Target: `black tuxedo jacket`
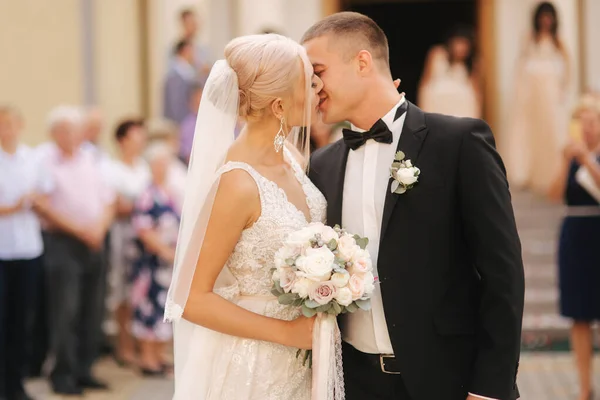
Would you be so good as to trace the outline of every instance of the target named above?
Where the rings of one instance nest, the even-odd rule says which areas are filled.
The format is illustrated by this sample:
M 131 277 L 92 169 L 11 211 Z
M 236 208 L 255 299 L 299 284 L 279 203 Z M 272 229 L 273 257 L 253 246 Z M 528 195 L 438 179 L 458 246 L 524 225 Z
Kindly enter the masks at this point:
M 421 171 L 418 184 L 402 195 L 391 194 L 388 186 L 384 208 L 378 264 L 385 314 L 395 353 L 400 362 L 403 380 L 414 399 L 459 399 L 468 392 L 503 400 L 511 400 L 519 397 L 516 382 L 520 349 L 521 326 L 524 302 L 524 278 L 520 243 L 516 228 L 504 166 L 496 150 L 493 135 L 488 125 L 481 120 L 426 113 L 410 103 L 398 146 Z M 310 178 L 328 199 L 328 225 L 341 224 L 344 177 L 349 148 L 341 140 L 314 153 L 311 159 Z

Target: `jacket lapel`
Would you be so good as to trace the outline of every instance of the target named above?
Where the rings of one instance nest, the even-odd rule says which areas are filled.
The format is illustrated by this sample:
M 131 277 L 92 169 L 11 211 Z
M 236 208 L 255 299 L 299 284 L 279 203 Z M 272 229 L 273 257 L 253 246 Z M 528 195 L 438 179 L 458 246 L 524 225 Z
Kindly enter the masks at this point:
M 344 185 L 347 160 L 350 148 L 346 145 L 344 141 L 341 140 L 336 144 L 337 148 L 333 155 L 332 153 L 331 169 L 325 172 L 330 176 L 331 195 L 328 201 L 327 219 L 330 226 L 341 225 L 342 221 L 342 200 Z
M 403 151 L 407 159 L 411 160 L 414 165 L 419 166 L 416 162 L 424 140 L 427 134 L 427 129 L 425 123 L 425 116 L 424 112 L 413 104 L 409 102 L 406 116 L 401 134 L 396 151 Z M 401 196 L 410 196 L 410 190 L 401 195 L 391 193 L 391 187 L 392 179 L 390 178 L 387 188 L 383 214 L 382 221 L 380 239 L 380 243 L 383 243 L 383 239 L 387 230 L 388 225 L 394 209 Z M 414 189 L 418 189 L 418 182 Z

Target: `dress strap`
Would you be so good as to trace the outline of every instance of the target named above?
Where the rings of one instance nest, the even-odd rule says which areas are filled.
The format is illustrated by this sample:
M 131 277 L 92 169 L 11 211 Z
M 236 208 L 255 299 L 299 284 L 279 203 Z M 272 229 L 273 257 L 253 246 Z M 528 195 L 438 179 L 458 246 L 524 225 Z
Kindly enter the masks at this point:
M 223 174 L 237 169 L 246 171 L 253 179 L 256 183 L 259 194 L 261 205 L 261 214 L 265 207 L 266 199 L 265 194 L 264 181 L 264 177 L 250 165 L 244 162 L 236 161 L 229 161 L 217 170 L 217 176 L 219 177 Z
M 305 175 L 305 172 L 294 155 L 291 150 L 284 146 L 284 153 L 285 157 L 288 161 L 294 171 L 296 175 L 296 176 L 301 183 L 304 182 L 303 176 Z

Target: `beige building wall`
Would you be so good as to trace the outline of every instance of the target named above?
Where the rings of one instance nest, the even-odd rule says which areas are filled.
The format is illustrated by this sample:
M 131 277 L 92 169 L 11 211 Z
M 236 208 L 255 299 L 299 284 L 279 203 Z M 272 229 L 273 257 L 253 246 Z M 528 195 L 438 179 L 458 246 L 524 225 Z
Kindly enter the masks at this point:
M 589 88 L 600 92 L 600 46 L 599 42 L 600 38 L 600 0 L 584 0 L 584 33 L 585 37 L 584 42 L 585 56 L 586 64 L 584 68 L 585 75 L 584 85 Z
M 102 140 L 110 149 L 114 148 L 113 132 L 117 123 L 125 117 L 140 117 L 142 113 L 142 73 L 140 15 L 140 9 L 137 1 L 107 0 L 94 0 L 93 9 L 94 26 L 93 37 L 94 52 L 93 79 L 95 102 L 103 111 L 106 123 L 105 130 Z
M 26 133 L 23 141 L 30 144 L 36 144 L 46 139 L 45 118 L 52 107 L 63 103 L 78 104 L 82 102 L 83 70 L 81 54 L 81 44 L 80 0 L 57 0 L 49 1 L 27 0 L 0 0 L 0 52 L 1 56 L 0 69 L 0 103 L 10 104 L 20 109 L 26 120 Z

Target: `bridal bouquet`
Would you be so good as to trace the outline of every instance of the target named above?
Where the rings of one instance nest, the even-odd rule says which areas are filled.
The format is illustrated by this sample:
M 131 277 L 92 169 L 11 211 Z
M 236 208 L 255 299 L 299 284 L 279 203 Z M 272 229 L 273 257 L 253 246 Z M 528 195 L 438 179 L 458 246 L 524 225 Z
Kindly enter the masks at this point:
M 283 246 L 276 254 L 272 293 L 277 296 L 280 304 L 302 307 L 303 314 L 307 317 L 311 317 L 318 313 L 327 313 L 334 316 L 348 312 L 354 312 L 359 309 L 370 310 L 370 296 L 374 289 L 375 281 L 370 254 L 366 249 L 369 239 L 350 234 L 338 226 L 332 228 L 321 223 L 314 223 L 289 235 Z
M 353 235 L 337 226 L 332 228 L 321 223 L 314 223 L 289 235 L 283 246 L 276 252 L 272 293 L 277 297 L 280 304 L 301 307 L 303 315 L 310 318 L 319 312 L 336 318 L 339 314 L 356 312 L 359 309 L 370 310 L 370 297 L 375 287 L 375 282 L 370 254 L 366 249 L 368 239 Z M 310 351 L 305 354 L 304 362 L 312 355 Z

